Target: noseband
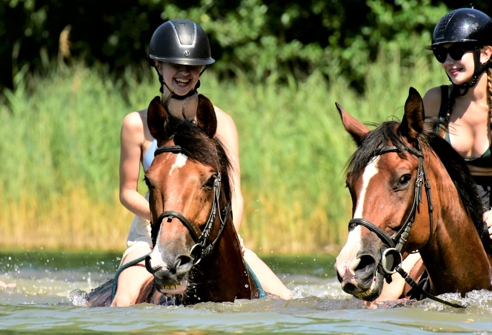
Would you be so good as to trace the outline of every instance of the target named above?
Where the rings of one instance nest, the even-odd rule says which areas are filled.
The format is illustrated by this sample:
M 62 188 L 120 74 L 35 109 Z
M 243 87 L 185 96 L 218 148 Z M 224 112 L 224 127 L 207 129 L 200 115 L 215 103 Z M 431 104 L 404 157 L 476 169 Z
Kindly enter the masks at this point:
M 152 240 L 154 246 L 155 246 L 158 229 L 164 219 L 167 219 L 167 222 L 171 222 L 173 218 L 177 218 L 188 230 L 192 238 L 195 243 L 190 250 L 190 254 L 194 257 L 193 264 L 197 264 L 212 251 L 224 228 L 228 217 L 231 213 L 231 209 L 230 202 L 221 212 L 219 203 L 221 188 L 221 176 L 220 173 L 215 178 L 213 187 L 214 195 L 212 208 L 210 214 L 203 230 L 199 236 L 188 219 L 178 212 L 174 211 L 165 211 L 159 215 L 155 223 L 152 224 Z M 219 211 L 220 227 L 219 232 L 214 240 L 207 245 L 207 242 L 212 229 L 212 226 L 216 217 L 217 211 Z M 162 146 L 156 149 L 154 156 L 167 152 L 176 153 L 182 153 L 182 148 L 177 145 L 172 146 Z
M 388 283 L 391 282 L 391 275 L 396 272 L 395 269 L 402 261 L 401 251 L 408 238 L 412 225 L 415 219 L 415 215 L 422 200 L 422 185 L 425 184 L 430 222 L 430 228 L 431 234 L 433 229 L 433 208 L 430 187 L 423 162 L 423 156 L 420 145 L 420 142 L 417 138 L 417 149 L 411 148 L 404 149 L 418 158 L 417 177 L 415 182 L 413 203 L 409 214 L 406 220 L 398 232 L 392 237 L 388 236 L 384 231 L 369 221 L 362 218 L 354 218 L 349 221 L 349 231 L 353 230 L 358 225 L 363 226 L 377 235 L 387 247 L 383 252 L 380 263 L 378 267 L 379 272 L 383 275 Z M 393 152 L 401 153 L 403 151 L 395 146 L 386 146 L 375 152 L 374 157 L 383 154 Z

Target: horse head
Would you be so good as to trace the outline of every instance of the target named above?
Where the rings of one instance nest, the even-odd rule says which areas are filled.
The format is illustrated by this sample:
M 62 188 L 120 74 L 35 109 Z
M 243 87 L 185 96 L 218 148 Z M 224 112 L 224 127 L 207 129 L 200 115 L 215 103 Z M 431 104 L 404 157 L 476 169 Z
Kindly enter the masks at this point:
M 146 267 L 153 275 L 158 288 L 164 294 L 181 294 L 186 288 L 185 277 L 194 266 L 214 248 L 214 244 L 226 221 L 232 220 L 227 202 L 231 195 L 228 176 L 229 162 L 226 154 L 219 141 L 214 137 L 217 126 L 217 122 L 213 104 L 205 97 L 200 95 L 195 121 L 177 119 L 166 112 L 158 96 L 151 102 L 148 109 L 148 125 L 151 133 L 157 141 L 158 145 L 153 163 L 145 174 L 145 181 L 149 189 L 149 201 L 152 218 L 152 235 L 154 246 L 153 250 L 146 260 Z
M 344 127 L 358 146 L 349 164 L 346 183 L 352 198 L 353 217 L 350 221 L 348 239 L 337 258 L 335 267 L 343 290 L 361 299 L 369 301 L 375 300 L 380 295 L 385 277 L 389 281 L 394 269 L 401 261 L 401 255 L 419 248 L 427 241 L 430 231 L 428 218 L 417 225 L 416 212 L 427 212 L 427 200 L 421 206 L 424 180 L 423 154 L 420 145 L 419 136 L 424 130 L 424 112 L 422 99 L 417 91 L 411 87 L 405 106 L 402 123 L 386 122 L 372 131 L 346 112 L 340 105 L 336 104 Z

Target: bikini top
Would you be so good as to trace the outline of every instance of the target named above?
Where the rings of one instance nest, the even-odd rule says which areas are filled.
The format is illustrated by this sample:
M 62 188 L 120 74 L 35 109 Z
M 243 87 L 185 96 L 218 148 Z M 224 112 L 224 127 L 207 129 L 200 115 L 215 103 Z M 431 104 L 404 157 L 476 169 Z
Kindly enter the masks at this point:
M 447 109 L 449 96 L 448 95 L 448 85 L 441 85 L 441 103 L 439 112 L 438 117 L 439 120 L 445 123 L 446 127 L 446 131 L 445 138 L 450 144 L 449 128 L 448 127 L 449 122 L 449 118 L 447 115 Z M 485 152 L 479 157 L 475 158 L 464 158 L 467 164 L 478 167 L 483 167 L 485 168 L 492 167 L 492 160 L 491 147 L 489 146 Z
M 154 139 L 149 148 L 145 154 L 142 161 L 143 167 L 146 172 L 152 163 L 154 158 L 154 153 L 157 148 L 157 141 Z

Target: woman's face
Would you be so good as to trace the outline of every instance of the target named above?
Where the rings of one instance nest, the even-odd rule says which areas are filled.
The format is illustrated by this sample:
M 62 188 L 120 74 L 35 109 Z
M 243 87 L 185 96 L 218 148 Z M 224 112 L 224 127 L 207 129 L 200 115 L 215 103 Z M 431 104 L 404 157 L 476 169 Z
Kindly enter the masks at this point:
M 457 43 L 458 44 L 445 44 L 439 48 L 441 48 L 441 60 L 445 58 L 442 66 L 454 84 L 459 85 L 463 84 L 471 80 L 475 70 L 474 53 L 470 47 L 466 48 Z M 485 46 L 481 48 L 480 63 L 484 64 L 489 61 L 492 53 L 492 46 Z M 462 54 L 461 58 L 458 56 Z
M 451 55 L 453 55 L 452 48 L 457 48 L 459 44 L 445 44 L 440 47 L 443 55 L 446 50 L 450 52 L 445 54 L 445 59 L 442 65 L 443 68 L 448 75 L 452 82 L 456 85 L 460 85 L 470 81 L 474 73 L 475 66 L 474 61 L 473 50 L 462 50 L 464 51 L 460 59 L 454 59 Z M 459 58 L 455 56 L 454 56 L 454 58 Z
M 164 81 L 170 90 L 172 90 L 174 94 L 179 95 L 185 95 L 195 87 L 199 79 L 201 70 L 203 69 L 203 66 L 182 65 L 178 64 L 168 63 L 157 63 L 156 65 L 163 78 Z

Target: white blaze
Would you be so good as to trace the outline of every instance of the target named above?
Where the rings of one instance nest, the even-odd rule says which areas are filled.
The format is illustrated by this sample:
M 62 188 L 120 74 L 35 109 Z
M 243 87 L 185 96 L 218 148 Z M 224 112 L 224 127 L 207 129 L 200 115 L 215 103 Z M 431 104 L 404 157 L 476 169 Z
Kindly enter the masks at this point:
M 357 255 L 361 247 L 362 237 L 361 228 L 358 224 L 353 230 L 349 232 L 346 244 L 342 249 L 337 259 L 337 268 L 340 274 L 344 275 L 345 271 L 349 270 L 353 273 L 359 262 L 357 259 Z M 363 184 L 356 206 L 354 213 L 354 218 L 363 218 L 363 210 L 367 188 L 372 177 L 378 173 L 377 163 L 381 156 L 377 156 L 371 160 L 364 170 L 362 177 Z
M 160 249 L 158 241 L 161 234 L 161 229 L 159 226 L 159 230 L 158 235 L 156 240 L 156 244 L 151 253 L 150 254 L 150 262 L 151 268 L 155 269 L 161 266 L 164 271 L 167 267 L 167 265 L 164 260 L 162 256 L 163 254 Z
M 364 207 L 365 197 L 368 185 L 373 176 L 378 173 L 377 163 L 381 157 L 376 155 L 369 163 L 364 170 L 362 177 L 363 184 L 361 192 L 358 200 L 356 206 L 354 213 L 354 218 L 363 218 L 362 212 Z
M 178 169 L 182 167 L 186 164 L 187 160 L 187 156 L 181 153 L 180 153 L 176 155 L 176 160 L 174 164 L 172 166 L 169 173 L 169 176 L 171 176 L 175 169 Z

